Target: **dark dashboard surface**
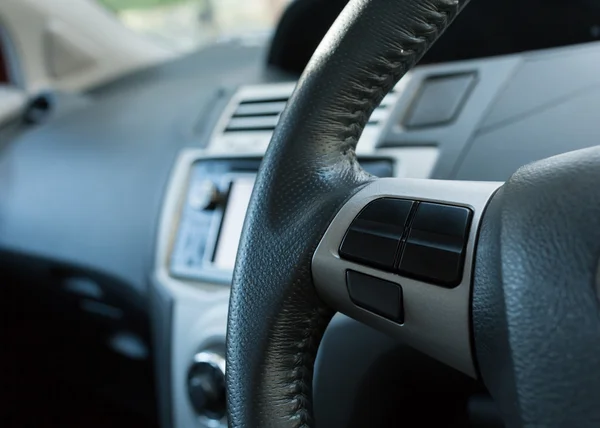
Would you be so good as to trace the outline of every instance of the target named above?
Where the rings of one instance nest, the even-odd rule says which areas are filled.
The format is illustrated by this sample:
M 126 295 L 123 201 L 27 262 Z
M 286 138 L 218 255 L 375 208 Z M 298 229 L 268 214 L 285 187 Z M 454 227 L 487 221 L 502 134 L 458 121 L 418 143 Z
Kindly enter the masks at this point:
M 22 130 L 18 136 L 4 145 L 0 157 L 0 251 L 6 253 L 0 260 L 14 268 L 19 255 L 32 257 L 45 263 L 38 273 L 49 274 L 48 266 L 61 266 L 75 275 L 92 270 L 111 279 L 102 283 L 107 287 L 116 287 L 136 306 L 142 304 L 147 294 L 148 277 L 153 263 L 154 239 L 164 191 L 176 155 L 183 147 L 203 147 L 213 124 L 237 84 L 290 80 L 290 76 L 263 68 L 264 49 L 232 43 L 214 46 L 180 60 L 136 73 L 85 94 L 78 107 L 57 115 L 44 125 Z

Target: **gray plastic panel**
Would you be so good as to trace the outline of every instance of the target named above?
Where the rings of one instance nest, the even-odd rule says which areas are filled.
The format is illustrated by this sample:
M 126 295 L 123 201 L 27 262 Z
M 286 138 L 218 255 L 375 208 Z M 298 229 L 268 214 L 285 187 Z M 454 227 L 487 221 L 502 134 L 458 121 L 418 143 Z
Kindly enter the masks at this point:
M 598 111 L 600 111 L 600 88 L 576 95 L 540 112 L 478 136 L 474 140 L 470 148 L 456 172 L 455 178 L 461 180 L 483 179 L 488 180 L 506 180 L 520 167 L 528 163 L 573 150 L 598 145 L 600 141 L 600 128 L 598 124 Z
M 567 101 L 576 93 L 586 91 L 600 82 L 598 67 L 600 60 L 600 43 L 592 43 L 585 45 L 572 46 L 523 54 L 523 62 L 499 95 L 489 113 L 481 125 L 479 129 L 488 129 L 519 118 L 529 114 L 535 114 L 537 110 L 562 102 Z
M 472 262 L 480 220 L 489 199 L 502 183 L 396 179 L 380 179 L 364 187 L 342 207 L 327 230 L 315 252 L 312 264 L 314 282 L 320 296 L 332 307 L 340 312 L 400 339 L 419 350 L 474 378 L 475 370 L 471 352 L 470 315 L 470 298 Z M 451 289 L 441 287 L 380 270 L 342 259 L 337 251 L 350 225 L 360 211 L 371 201 L 386 197 L 393 197 L 412 200 L 436 202 L 470 208 L 473 214 L 470 232 L 468 237 L 463 275 L 459 285 Z M 402 324 L 392 321 L 354 304 L 348 293 L 346 274 L 348 269 L 397 284 L 402 288 L 405 315 Z
M 565 152 L 600 144 L 600 128 L 598 124 L 598 112 L 600 108 L 600 76 L 597 65 L 600 60 L 600 42 L 589 45 L 559 49 L 527 55 L 524 62 L 508 83 L 496 103 L 492 105 L 482 127 L 474 134 L 451 178 L 463 180 L 477 179 L 490 180 L 505 180 L 520 167 L 528 163 Z
M 487 110 L 503 86 L 509 79 L 521 60 L 519 54 L 495 58 L 466 61 L 444 64 L 429 65 L 417 68 L 411 71 L 412 76 L 406 87 L 402 92 L 395 109 L 382 136 L 378 147 L 422 146 L 438 146 L 440 151 L 438 161 L 432 174 L 432 178 L 449 178 L 466 145 L 480 122 L 485 116 Z M 443 76 L 460 74 L 471 73 L 475 75 L 475 80 L 472 84 L 472 88 L 460 112 L 453 121 L 439 126 L 432 126 L 416 128 L 406 128 L 402 124 L 406 117 L 410 114 L 412 102 L 418 94 L 422 84 L 426 80 Z

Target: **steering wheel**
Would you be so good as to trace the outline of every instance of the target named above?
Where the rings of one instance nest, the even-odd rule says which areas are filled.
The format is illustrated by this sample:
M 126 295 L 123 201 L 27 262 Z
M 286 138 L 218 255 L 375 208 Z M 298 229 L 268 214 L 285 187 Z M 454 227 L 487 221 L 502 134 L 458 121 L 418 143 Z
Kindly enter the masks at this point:
M 416 63 L 467 2 L 452 0 L 352 0 L 327 34 L 306 69 L 278 125 L 256 181 L 243 232 L 231 291 L 226 354 L 229 424 L 234 427 L 309 427 L 315 424 L 312 412 L 312 378 L 318 343 L 336 310 L 399 338 L 419 350 L 475 378 L 481 378 L 509 426 L 575 427 L 600 426 L 600 320 L 599 303 L 600 269 L 600 148 L 593 148 L 557 156 L 521 168 L 505 183 L 464 182 L 399 179 L 378 179 L 363 172 L 357 161 L 354 149 L 370 115 L 395 83 Z

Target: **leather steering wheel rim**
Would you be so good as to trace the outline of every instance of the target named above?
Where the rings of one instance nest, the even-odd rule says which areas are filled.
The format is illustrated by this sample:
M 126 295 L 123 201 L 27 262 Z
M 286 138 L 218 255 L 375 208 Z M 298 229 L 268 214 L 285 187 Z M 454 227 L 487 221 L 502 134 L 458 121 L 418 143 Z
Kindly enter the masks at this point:
M 275 132 L 257 178 L 241 239 L 231 292 L 227 340 L 227 381 L 229 426 L 249 426 L 306 427 L 315 425 L 312 414 L 312 375 L 318 346 L 325 329 L 334 313 L 317 295 L 311 273 L 312 256 L 329 223 L 343 203 L 372 179 L 358 165 L 354 148 L 372 112 L 403 75 L 410 70 L 458 13 L 462 4 L 454 0 L 353 0 L 347 5 L 322 42 L 301 77 Z

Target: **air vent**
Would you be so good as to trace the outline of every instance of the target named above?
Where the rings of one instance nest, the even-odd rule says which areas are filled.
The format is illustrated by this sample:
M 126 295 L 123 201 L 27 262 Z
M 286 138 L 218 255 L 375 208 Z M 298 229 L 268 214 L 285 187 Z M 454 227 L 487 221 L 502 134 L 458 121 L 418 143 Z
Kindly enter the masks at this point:
M 213 151 L 224 152 L 263 151 L 269 142 L 280 117 L 295 86 L 295 82 L 285 84 L 279 84 L 248 86 L 240 88 L 224 113 L 213 137 L 210 147 Z M 368 146 L 373 147 L 377 141 L 381 132 L 391 113 L 399 95 L 398 88 L 394 88 L 384 99 L 371 116 L 361 138 L 361 146 Z
M 273 132 L 281 114 L 285 107 L 289 97 L 284 97 L 270 98 L 258 100 L 241 100 L 234 111 L 225 129 L 225 132 L 267 131 Z

